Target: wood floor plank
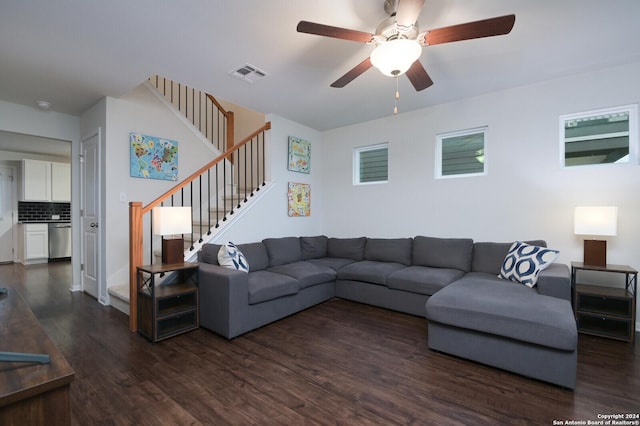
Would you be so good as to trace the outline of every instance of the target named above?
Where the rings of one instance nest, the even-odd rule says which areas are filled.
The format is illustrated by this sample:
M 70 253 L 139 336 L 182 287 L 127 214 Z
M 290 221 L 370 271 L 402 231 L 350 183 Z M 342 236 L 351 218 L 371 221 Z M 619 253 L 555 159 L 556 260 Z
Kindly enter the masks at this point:
M 68 263 L 56 263 L 48 265 L 0 265 L 0 287 L 5 283 L 17 287 L 49 335 L 75 370 L 76 379 L 71 386 L 72 419 L 75 425 L 186 424 L 201 425 L 288 424 L 329 425 L 524 424 L 552 424 L 553 420 L 596 420 L 600 413 L 637 413 L 640 405 L 640 350 L 637 338 L 633 344 L 579 335 L 577 388 L 572 391 L 427 349 L 426 319 L 342 300 L 335 299 L 229 341 L 201 328 L 154 345 L 128 329 L 128 318 L 116 310 L 101 305 L 85 294 L 69 292 L 71 273 Z

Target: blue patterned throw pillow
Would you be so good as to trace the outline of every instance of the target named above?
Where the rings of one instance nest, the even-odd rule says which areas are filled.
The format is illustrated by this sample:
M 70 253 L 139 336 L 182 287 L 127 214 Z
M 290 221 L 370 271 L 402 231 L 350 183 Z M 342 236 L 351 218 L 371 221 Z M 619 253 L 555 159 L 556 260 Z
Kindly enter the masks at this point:
M 245 257 L 233 242 L 228 242 L 221 246 L 218 252 L 218 261 L 219 265 L 227 268 L 234 269 L 244 272 L 249 272 L 249 266 L 247 261 Z
M 554 262 L 559 255 L 559 251 L 516 241 L 512 245 L 507 254 L 502 265 L 500 273 L 497 277 L 519 283 L 531 288 L 536 285 L 540 272 Z

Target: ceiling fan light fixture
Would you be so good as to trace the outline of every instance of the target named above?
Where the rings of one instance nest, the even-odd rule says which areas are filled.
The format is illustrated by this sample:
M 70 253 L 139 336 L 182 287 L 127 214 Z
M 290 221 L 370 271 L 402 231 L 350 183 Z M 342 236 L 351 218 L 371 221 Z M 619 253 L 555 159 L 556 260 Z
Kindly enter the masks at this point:
M 406 39 L 394 39 L 384 42 L 375 48 L 370 57 L 371 63 L 385 75 L 395 77 L 404 74 L 421 55 L 422 49 L 416 40 Z

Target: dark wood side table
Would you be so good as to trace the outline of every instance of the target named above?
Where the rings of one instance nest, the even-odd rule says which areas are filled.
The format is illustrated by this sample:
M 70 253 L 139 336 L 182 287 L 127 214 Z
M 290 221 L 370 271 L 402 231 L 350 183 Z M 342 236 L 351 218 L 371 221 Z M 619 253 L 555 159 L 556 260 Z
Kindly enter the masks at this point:
M 141 266 L 137 267 L 138 315 L 139 332 L 153 343 L 199 328 L 199 309 L 197 280 L 199 263 L 184 262 L 175 264 L 158 264 Z M 158 284 L 155 277 L 161 277 L 169 273 L 174 274 L 169 283 Z
M 589 265 L 579 262 L 571 262 L 571 277 L 572 283 L 574 312 L 579 332 L 604 337 L 632 342 L 635 334 L 637 277 L 637 271 L 629 266 L 608 264 L 604 267 Z M 579 270 L 590 271 L 597 271 L 625 275 L 625 288 L 581 284 L 577 282 L 577 274 Z

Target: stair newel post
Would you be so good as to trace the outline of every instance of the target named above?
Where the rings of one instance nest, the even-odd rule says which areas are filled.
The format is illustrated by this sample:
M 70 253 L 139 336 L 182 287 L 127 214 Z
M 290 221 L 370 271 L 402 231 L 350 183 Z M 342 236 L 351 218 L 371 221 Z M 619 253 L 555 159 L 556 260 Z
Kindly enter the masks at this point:
M 132 333 L 138 330 L 137 299 L 137 266 L 143 265 L 143 214 L 141 202 L 129 202 L 129 227 L 130 231 L 129 252 L 130 256 L 129 260 L 130 280 L 129 298 L 130 302 L 129 326 Z

